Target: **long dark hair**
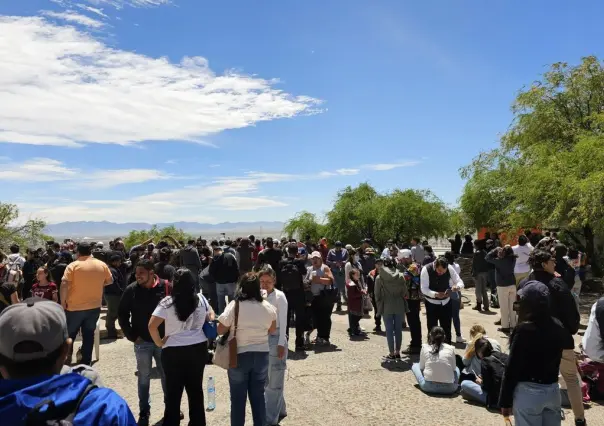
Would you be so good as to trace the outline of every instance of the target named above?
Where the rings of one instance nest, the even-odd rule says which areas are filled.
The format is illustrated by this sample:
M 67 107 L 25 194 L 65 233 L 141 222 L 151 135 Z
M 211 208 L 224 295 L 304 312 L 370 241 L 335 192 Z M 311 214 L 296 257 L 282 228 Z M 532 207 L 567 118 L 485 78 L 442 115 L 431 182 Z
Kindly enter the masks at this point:
M 434 326 L 430 332 L 429 337 L 429 343 L 432 347 L 431 354 L 438 354 L 444 341 L 446 336 L 443 328 L 438 326 Z
M 200 301 L 198 296 L 195 291 L 195 280 L 191 271 L 186 268 L 182 268 L 177 270 L 174 277 L 174 282 L 171 297 L 172 295 L 172 303 L 167 307 L 174 306 L 177 316 L 180 321 L 186 321 L 195 310 L 199 304 Z
M 248 272 L 242 276 L 239 282 L 234 296 L 235 300 L 242 302 L 242 301 L 253 300 L 260 302 L 264 301 L 263 300 L 261 291 L 259 278 L 257 274 L 252 272 Z

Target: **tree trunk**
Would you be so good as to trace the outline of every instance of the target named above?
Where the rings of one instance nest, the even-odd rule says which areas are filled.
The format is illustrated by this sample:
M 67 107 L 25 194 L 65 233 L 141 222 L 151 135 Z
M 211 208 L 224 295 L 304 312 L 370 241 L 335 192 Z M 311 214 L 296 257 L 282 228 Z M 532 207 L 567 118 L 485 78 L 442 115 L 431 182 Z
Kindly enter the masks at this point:
M 601 265 L 599 263 L 599 259 L 596 255 L 595 250 L 595 244 L 594 240 L 595 238 L 593 230 L 590 225 L 586 225 L 583 229 L 586 243 L 586 254 L 591 265 L 594 276 L 601 277 L 602 273 Z

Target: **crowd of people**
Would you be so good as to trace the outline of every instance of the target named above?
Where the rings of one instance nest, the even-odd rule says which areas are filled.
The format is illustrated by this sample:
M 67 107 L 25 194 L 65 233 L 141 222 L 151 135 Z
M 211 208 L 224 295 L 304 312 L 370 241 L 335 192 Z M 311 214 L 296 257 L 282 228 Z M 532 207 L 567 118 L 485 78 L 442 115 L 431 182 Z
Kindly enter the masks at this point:
M 389 241 L 380 253 L 367 238 L 357 247 L 336 241 L 331 248 L 326 240 L 256 239 L 178 241 L 166 236 L 156 246 L 151 239 L 128 249 L 118 237 L 106 249 L 102 243 L 49 242 L 46 249 L 27 250 L 25 259 L 15 244 L 2 257 L 0 296 L 0 374 L 0 411 L 19 424 L 25 418 L 82 420 L 94 415 L 98 424 L 149 425 L 151 412 L 150 383 L 153 360 L 160 373 L 164 398 L 163 425 L 177 425 L 183 417 L 180 407 L 183 392 L 188 393 L 190 425 L 205 425 L 203 374 L 222 335 L 235 342 L 228 369 L 231 425 L 244 426 L 246 402 L 249 398 L 254 426 L 277 425 L 287 414 L 284 386 L 290 328 L 295 329 L 294 351 L 331 345 L 332 313 L 347 310 L 350 339 L 366 336 L 360 319 L 373 313 L 374 333 L 385 334 L 387 345 L 386 364 L 414 354 L 420 360 L 411 367 L 420 389 L 429 394 L 461 393 L 465 398 L 515 417 L 516 425 L 560 425 L 564 397 L 573 409 L 576 425 L 585 425 L 582 390 L 573 337 L 579 329 L 579 301 L 585 265 L 583 254 L 550 236 L 536 238 L 528 231 L 514 246 L 502 245 L 497 233 L 479 241 L 457 235 L 444 256 L 437 256 L 427 242 L 415 237 L 408 245 Z M 133 343 L 138 383 L 139 415 L 137 423 L 127 404 L 114 392 L 103 387 L 91 367 L 94 335 L 103 304 L 107 307 L 106 326 L 108 337 L 118 338 L 117 321 L 125 338 Z M 500 331 L 509 335 L 509 351 L 488 335 L 481 324 L 472 325 L 468 343 L 462 334 L 460 315 L 464 285 L 458 256 L 471 257 L 471 274 L 475 281 L 476 310 L 489 312 L 491 307 L 501 307 Z M 593 307 L 582 345 L 595 372 L 604 362 L 604 297 Z M 76 367 L 72 367 L 72 344 L 79 332 L 83 336 Z M 412 339 L 403 349 L 402 330 L 408 328 Z M 427 343 L 423 340 L 421 309 L 425 310 Z M 456 355 L 454 344 L 467 344 L 464 356 Z M 561 392 L 558 383 L 560 373 L 566 388 Z

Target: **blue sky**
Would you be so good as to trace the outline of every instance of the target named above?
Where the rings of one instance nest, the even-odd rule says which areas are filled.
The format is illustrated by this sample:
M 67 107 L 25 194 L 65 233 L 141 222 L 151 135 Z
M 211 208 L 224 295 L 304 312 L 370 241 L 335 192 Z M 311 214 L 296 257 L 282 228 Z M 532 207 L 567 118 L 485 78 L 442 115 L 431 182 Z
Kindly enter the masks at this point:
M 382 192 L 400 187 L 430 189 L 445 201 L 454 205 L 464 185 L 457 171 L 481 151 L 493 147 L 511 122 L 510 106 L 518 90 L 539 77 L 553 61 L 576 63 L 585 55 L 602 55 L 604 3 L 600 2 L 532 1 L 379 1 L 335 0 L 214 2 L 198 0 L 23 0 L 0 4 L 0 178 L 5 182 L 2 201 L 18 203 L 25 217 L 38 216 L 52 223 L 68 220 L 93 220 L 163 222 L 186 220 L 203 222 L 285 220 L 301 209 L 321 214 L 328 210 L 338 189 L 368 181 Z

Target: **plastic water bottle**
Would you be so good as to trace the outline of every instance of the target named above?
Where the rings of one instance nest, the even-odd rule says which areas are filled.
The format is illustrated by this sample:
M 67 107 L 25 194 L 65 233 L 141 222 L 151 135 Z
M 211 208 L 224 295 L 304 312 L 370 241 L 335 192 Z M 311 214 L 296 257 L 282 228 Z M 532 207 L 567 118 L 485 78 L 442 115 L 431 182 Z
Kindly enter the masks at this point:
M 208 396 L 207 411 L 211 411 L 215 410 L 216 406 L 216 396 L 215 383 L 214 379 L 211 375 L 208 379 L 207 392 Z

